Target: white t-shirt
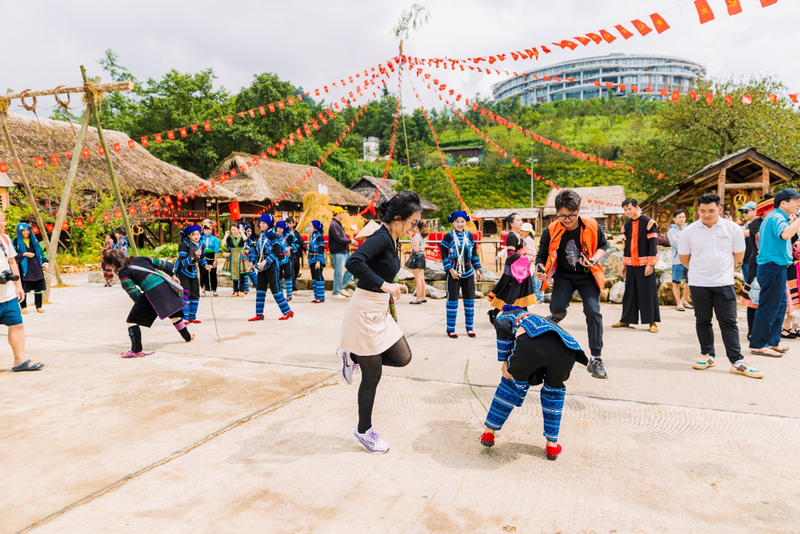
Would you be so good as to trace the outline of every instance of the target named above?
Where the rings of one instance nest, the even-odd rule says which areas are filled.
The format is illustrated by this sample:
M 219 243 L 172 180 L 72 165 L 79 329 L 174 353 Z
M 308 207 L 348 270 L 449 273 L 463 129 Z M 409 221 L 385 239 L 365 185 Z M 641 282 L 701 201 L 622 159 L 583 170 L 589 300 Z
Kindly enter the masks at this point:
M 14 248 L 9 237 L 5 234 L 1 234 L 0 238 L 5 249 L 5 255 L 1 249 L 0 252 L 0 272 L 10 270 L 9 257 L 15 257 L 17 253 Z M 15 283 L 9 280 L 6 284 L 0 285 L 0 304 L 17 298 L 16 294 Z
M 689 266 L 689 285 L 700 287 L 716 287 L 734 285 L 734 253 L 743 253 L 745 249 L 745 242 L 743 233 L 740 227 L 731 221 L 720 217 L 717 223 L 710 228 L 706 226 L 699 220 L 685 227 L 681 234 L 679 242 L 679 255 L 691 255 Z

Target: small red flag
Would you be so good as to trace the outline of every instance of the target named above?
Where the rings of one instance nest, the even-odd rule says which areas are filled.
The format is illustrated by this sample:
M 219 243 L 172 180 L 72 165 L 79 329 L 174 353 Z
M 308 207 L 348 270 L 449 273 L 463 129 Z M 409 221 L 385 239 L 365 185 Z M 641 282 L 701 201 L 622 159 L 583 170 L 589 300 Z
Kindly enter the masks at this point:
M 579 41 L 582 45 L 586 46 L 587 45 L 591 42 L 591 40 L 585 37 L 580 37 L 576 36 L 575 39 Z
M 82 148 L 82 156 L 85 160 L 86 159 L 90 157 L 90 152 L 88 148 L 84 148 L 83 150 Z
M 729 15 L 734 15 L 738 14 L 742 12 L 742 8 L 739 0 L 726 0 L 727 7 Z
M 203 123 L 204 130 L 206 131 L 210 131 L 211 127 L 210 124 L 211 123 L 207 121 Z
M 776 3 L 777 3 L 778 0 L 761 0 L 761 6 L 763 7 L 767 7 Z
M 241 215 L 239 207 L 239 203 L 237 199 L 229 204 L 229 209 L 231 216 L 231 220 L 235 221 L 241 219 Z
M 110 222 L 110 217 L 108 213 L 104 213 L 102 217 L 105 223 L 106 221 L 106 223 Z
M 634 26 L 639 32 L 643 37 L 650 33 L 652 29 L 639 19 L 633 19 L 632 22 Z
M 36 167 L 44 167 L 45 165 L 42 157 L 35 157 L 34 160 Z
M 231 168 L 230 173 L 231 178 L 232 178 L 236 177 L 238 173 L 236 169 L 232 169 Z
M 631 89 L 634 92 L 638 92 L 639 90 L 638 86 L 634 85 L 633 86 L 632 84 Z
M 156 134 L 155 133 L 154 137 L 157 144 L 161 143 L 162 141 L 162 137 L 160 133 Z
M 187 132 L 185 127 L 181 127 L 179 130 L 181 137 L 183 138 L 187 137 Z
M 101 156 L 105 155 L 105 154 L 104 150 L 102 146 L 99 146 L 98 148 L 98 152 Z
M 115 213 L 115 215 L 117 219 L 121 219 L 123 215 L 121 210 L 117 209 Z
M 282 100 L 278 102 L 278 109 L 282 109 L 281 110 L 285 109 L 285 105 L 283 100 Z
M 126 209 L 128 209 L 128 213 L 132 216 L 135 216 L 136 214 L 136 210 L 134 206 L 130 206 Z
M 667 92 L 666 89 L 659 89 L 659 93 L 660 93 L 662 97 L 667 96 Z
M 141 139 L 141 143 L 143 147 L 145 147 L 149 146 L 149 144 L 148 137 L 142 137 Z
M 541 48 L 543 52 L 547 54 L 551 53 L 551 52 L 546 46 L 542 45 Z
M 198 126 L 199 125 L 195 124 L 191 126 L 191 133 L 194 134 L 197 132 Z
M 600 34 L 605 41 L 609 43 L 612 43 L 615 39 L 616 41 L 616 37 L 607 31 L 603 29 L 601 31 L 600 29 Z
M 724 100 L 725 98 L 726 103 L 729 107 L 732 106 L 732 95 L 724 95 Z
M 680 95 L 680 91 L 676 90 L 673 90 L 671 100 L 674 102 L 678 102 L 679 100 Z
M 586 36 L 593 40 L 595 43 L 599 44 L 603 39 L 601 36 L 595 33 L 587 33 Z
M 81 218 L 79 218 L 75 220 L 75 223 L 78 228 L 83 228 L 84 226 L 84 220 Z
M 777 103 L 777 95 L 771 94 L 767 96 L 768 97 L 772 103 Z
M 47 222 L 46 227 L 47 232 L 52 232 L 54 229 L 54 224 L 52 223 L 48 223 Z
M 289 106 L 294 106 L 295 104 L 294 99 L 292 97 L 288 97 L 290 98 L 287 98 L 287 103 L 288 101 Z
M 55 165 L 59 164 L 59 158 L 57 154 L 54 154 L 50 156 L 51 164 Z
M 742 98 L 742 103 L 745 104 L 752 104 L 753 96 L 754 95 L 743 95 Z
M 141 202 L 140 205 L 141 210 L 144 212 L 148 211 L 149 207 L 148 203 L 146 202 Z
M 262 106 L 258 108 L 260 115 L 264 116 L 266 112 L 263 106 Z
M 705 95 L 706 103 L 709 107 L 710 106 L 713 100 L 714 96 L 712 93 L 708 93 Z
M 268 103 L 268 108 L 271 113 L 275 112 L 275 108 L 273 104 L 271 102 L 269 105 Z
M 700 23 L 704 24 L 713 20 L 715 17 L 709 5 L 707 0 L 695 0 L 694 4 L 698 13 Z
M 791 99 L 793 103 L 798 103 L 798 94 L 788 94 L 789 98 Z
M 113 148 L 114 152 L 121 152 L 121 148 L 120 143 L 116 142 L 113 144 Z
M 693 91 L 689 92 L 689 95 L 692 100 L 696 102 L 697 100 L 697 93 Z
M 68 151 L 65 153 L 65 157 L 68 159 L 70 159 L 72 157 L 73 153 L 72 151 Z
M 169 140 L 175 140 L 175 137 L 174 130 L 170 130 L 167 132 L 167 136 Z
M 248 109 L 248 113 L 252 119 L 253 117 L 254 119 L 255 115 L 254 109 L 250 109 L 249 111 Z
M 625 40 L 626 40 L 634 36 L 634 35 L 621 25 L 615 25 L 615 27 L 620 33 Z
M 650 17 L 654 25 L 655 30 L 660 34 L 671 28 L 664 19 L 657 13 L 652 13 Z
M 8 171 L 8 164 L 5 162 L 0 162 L 0 172 L 5 173 L 9 172 Z
M 134 149 L 135 147 L 135 142 L 132 140 L 128 140 L 127 144 L 129 149 Z
M 232 125 L 233 123 L 233 119 L 231 115 L 227 116 L 226 117 L 226 122 L 228 125 Z

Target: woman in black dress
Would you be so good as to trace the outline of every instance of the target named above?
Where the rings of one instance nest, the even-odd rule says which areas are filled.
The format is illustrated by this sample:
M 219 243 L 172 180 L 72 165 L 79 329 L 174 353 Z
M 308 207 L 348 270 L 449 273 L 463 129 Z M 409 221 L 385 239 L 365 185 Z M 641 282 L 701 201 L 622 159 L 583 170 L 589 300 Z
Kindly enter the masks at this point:
M 121 354 L 123 358 L 138 358 L 152 354 L 143 351 L 140 326 L 149 328 L 154 322 L 156 318 L 163 319 L 169 318 L 176 329 L 186 342 L 191 342 L 195 336 L 189 333 L 183 317 L 183 309 L 185 305 L 184 291 L 178 283 L 170 279 L 174 270 L 173 264 L 162 259 L 143 257 L 127 257 L 123 251 L 118 249 L 105 250 L 102 261 L 119 276 L 122 286 L 134 302 L 127 318 L 129 336 L 131 340 L 131 350 Z
M 346 267 L 358 281 L 356 290 L 344 313 L 341 337 L 338 352 L 342 360 L 342 377 L 348 384 L 352 383 L 352 374 L 359 366 L 363 377 L 358 392 L 358 405 L 359 419 L 358 426 L 351 431 L 351 438 L 371 453 L 385 453 L 390 448 L 374 429 L 371 420 L 376 391 L 382 372 L 382 366 L 404 367 L 411 361 L 411 351 L 401 330 L 389 313 L 389 297 L 399 298 L 405 286 L 393 282 L 400 268 L 399 239 L 408 235 L 420 221 L 421 215 L 420 199 L 416 193 L 404 190 L 379 207 L 382 225 L 348 259 Z
M 526 256 L 525 243 L 521 236 L 520 231 L 522 224 L 522 217 L 517 213 L 513 213 L 506 218 L 506 222 L 510 225 L 510 231 L 507 236 L 505 250 L 507 254 L 503 274 L 493 290 L 487 297 L 493 309 L 489 311 L 490 317 L 495 317 L 506 305 L 510 305 L 522 308 L 536 304 L 535 289 L 529 273 L 529 263 Z M 522 273 L 521 264 L 514 266 L 517 261 L 523 261 L 528 274 L 524 277 L 514 275 Z

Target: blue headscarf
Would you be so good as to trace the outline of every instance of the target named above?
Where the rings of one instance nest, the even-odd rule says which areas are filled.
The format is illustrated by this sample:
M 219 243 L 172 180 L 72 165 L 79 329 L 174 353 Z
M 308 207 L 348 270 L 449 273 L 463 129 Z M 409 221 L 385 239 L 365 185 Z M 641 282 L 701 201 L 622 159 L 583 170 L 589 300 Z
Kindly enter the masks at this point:
M 196 231 L 201 233 L 202 235 L 202 230 L 200 226 L 195 224 L 190 224 L 183 230 L 182 230 L 180 234 L 182 238 L 187 239 L 189 238 L 190 234 L 191 234 Z
M 24 242 L 21 233 L 22 229 L 28 229 L 29 233 L 29 240 L 36 258 L 40 266 L 47 262 L 39 243 L 34 234 L 32 228 L 28 223 L 20 222 L 16 228 L 16 236 L 12 243 L 15 249 L 18 253 L 23 252 L 29 252 Z M 27 273 L 27 257 L 23 256 L 19 264 L 22 275 Z
M 449 223 L 453 223 L 457 218 L 462 217 L 468 222 L 470 221 L 470 218 L 466 211 L 460 210 L 454 212 L 448 217 L 448 221 Z
M 324 226 L 322 222 L 318 220 L 312 220 L 311 223 L 312 227 L 317 231 L 321 233 L 323 232 L 324 228 Z
M 287 226 L 285 222 L 286 221 L 278 221 L 275 225 L 276 228 L 280 228 L 284 230 L 284 234 L 285 233 Z
M 261 215 L 259 219 L 259 223 L 263 222 L 267 224 L 268 229 L 270 229 L 275 225 L 274 218 L 271 214 L 266 213 Z

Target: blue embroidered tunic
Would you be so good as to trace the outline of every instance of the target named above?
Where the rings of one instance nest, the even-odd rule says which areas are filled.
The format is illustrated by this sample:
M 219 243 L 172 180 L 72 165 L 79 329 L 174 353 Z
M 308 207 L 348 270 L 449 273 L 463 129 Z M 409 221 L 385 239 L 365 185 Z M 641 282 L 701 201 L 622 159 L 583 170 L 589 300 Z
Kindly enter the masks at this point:
M 256 271 L 263 271 L 269 268 L 276 262 L 276 258 L 273 252 L 273 244 L 267 232 L 262 232 L 258 235 L 258 239 L 250 247 L 250 262 Z M 261 261 L 267 261 L 263 269 L 258 268 Z
M 324 235 L 318 231 L 314 231 L 309 239 L 308 248 L 308 261 L 309 265 L 319 262 L 323 267 L 326 265 Z
M 454 269 L 463 277 L 468 277 L 474 275 L 474 269 L 481 269 L 480 259 L 478 255 L 477 246 L 471 233 L 467 231 L 460 232 L 453 230 L 445 235 L 440 245 L 440 250 L 444 269 L 447 273 L 450 269 Z
M 191 279 L 198 277 L 198 265 L 204 268 L 207 264 L 206 258 L 204 257 L 199 243 L 195 243 L 190 240 L 183 240 L 179 248 L 177 261 L 175 265 L 175 274 L 184 276 Z

